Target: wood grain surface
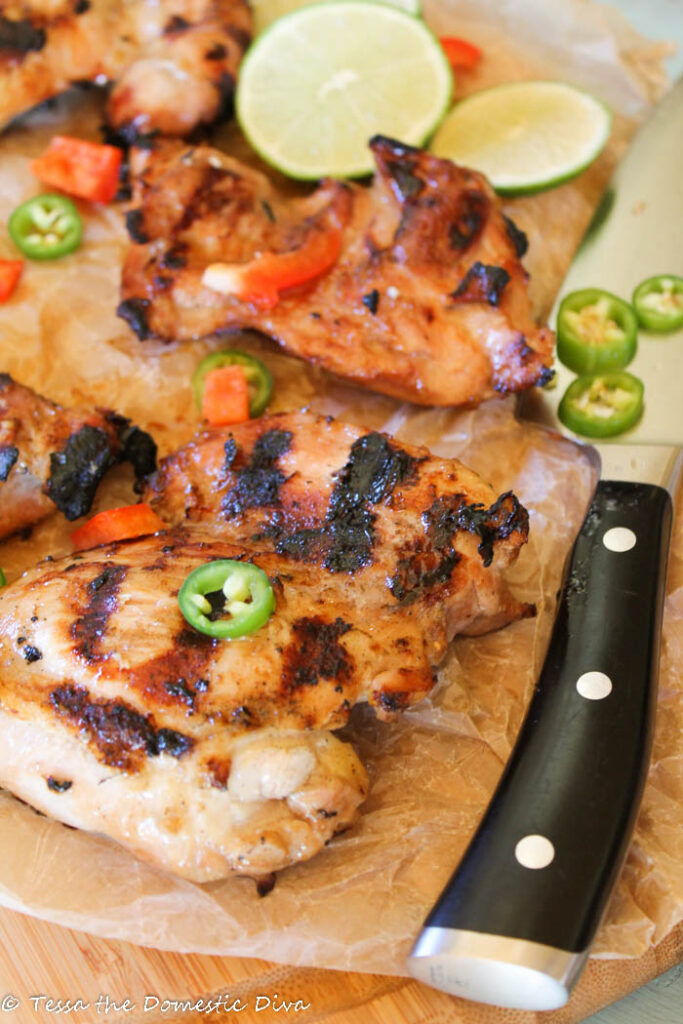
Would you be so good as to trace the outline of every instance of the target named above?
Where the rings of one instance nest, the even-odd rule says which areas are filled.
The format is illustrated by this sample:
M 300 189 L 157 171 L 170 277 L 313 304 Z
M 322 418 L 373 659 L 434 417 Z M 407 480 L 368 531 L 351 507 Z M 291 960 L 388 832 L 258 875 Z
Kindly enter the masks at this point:
M 587 1019 L 584 1024 L 657 1024 L 679 1024 L 683 1017 L 683 963 L 677 966 L 625 998 Z
M 235 1021 L 265 1024 L 300 1021 L 304 1024 L 487 1024 L 577 1024 L 598 1009 L 621 998 L 683 960 L 683 925 L 638 960 L 591 960 L 568 1006 L 546 1014 L 501 1010 L 459 1000 L 404 978 L 287 967 L 254 960 L 168 953 L 92 936 L 4 909 L 0 911 L 0 1020 L 18 1024 L 67 1020 L 87 1024 L 110 1020 L 130 1024 L 186 1024 L 190 1021 L 210 1020 L 215 1024 L 230 1024 Z M 647 1015 L 632 1019 L 655 1024 L 679 1024 L 674 1020 Z M 607 1018 L 603 1024 L 623 1024 Z

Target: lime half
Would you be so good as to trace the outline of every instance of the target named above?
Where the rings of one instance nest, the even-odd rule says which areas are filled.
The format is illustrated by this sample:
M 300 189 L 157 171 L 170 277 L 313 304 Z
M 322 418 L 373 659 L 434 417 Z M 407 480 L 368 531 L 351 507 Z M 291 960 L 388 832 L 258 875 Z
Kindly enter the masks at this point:
M 431 148 L 435 154 L 483 172 L 497 191 L 506 194 L 533 192 L 552 187 L 570 179 L 586 168 L 599 154 L 609 138 L 611 127 L 611 113 L 605 105 L 590 94 L 564 83 L 547 81 L 534 81 L 502 85 L 474 94 L 458 103 L 441 125 L 433 140 Z
M 241 67 L 236 96 L 236 113 L 245 135 L 264 159 L 293 178 L 314 179 L 326 176 L 359 176 L 373 171 L 373 161 L 367 144 L 374 134 L 385 134 L 412 145 L 422 144 L 441 120 L 449 104 L 453 88 L 452 73 L 439 42 L 422 21 L 386 5 L 361 0 L 335 0 L 302 8 L 276 21 L 254 42 Z
M 284 15 L 292 12 L 310 4 L 313 0 L 250 0 L 254 21 L 254 36 L 258 35 L 273 22 Z M 384 3 L 413 16 L 419 16 L 421 11 L 420 0 L 375 0 Z

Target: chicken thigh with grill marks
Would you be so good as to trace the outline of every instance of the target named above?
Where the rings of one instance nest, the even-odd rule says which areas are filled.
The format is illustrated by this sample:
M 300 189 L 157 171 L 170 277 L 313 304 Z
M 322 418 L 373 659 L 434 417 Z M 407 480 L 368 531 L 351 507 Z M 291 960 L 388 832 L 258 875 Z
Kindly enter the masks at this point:
M 130 460 L 138 477 L 149 474 L 156 465 L 156 445 L 149 435 L 118 414 L 102 409 L 85 411 L 65 409 L 15 381 L 7 374 L 0 374 L 0 539 L 39 521 L 58 509 L 70 521 L 82 516 L 89 511 L 100 481 L 107 471 L 118 462 Z
M 0 7 L 0 130 L 13 118 L 77 82 L 114 83 L 105 108 L 109 126 L 127 141 L 153 133 L 185 137 L 199 125 L 211 123 L 230 109 L 239 64 L 251 37 L 251 16 L 247 0 L 2 0 Z
M 227 329 L 254 328 L 272 337 L 290 352 L 370 389 L 426 405 L 476 404 L 494 395 L 521 390 L 549 379 L 554 334 L 533 322 L 521 258 L 527 240 L 503 214 L 492 188 L 482 175 L 384 137 L 376 137 L 370 144 L 378 168 L 371 188 L 328 179 L 309 196 L 294 198 L 279 195 L 263 175 L 208 147 L 189 149 L 172 142 L 133 152 L 131 167 L 136 208 L 127 215 L 132 245 L 123 267 L 120 313 L 141 338 L 190 339 Z M 286 289 L 266 304 L 217 289 L 226 276 L 215 269 L 228 264 L 228 276 L 266 253 L 286 254 L 289 266 L 321 250 L 325 261 L 337 246 L 338 258 L 315 279 Z
M 0 785 L 42 811 L 70 825 L 107 834 L 150 861 L 194 881 L 208 881 L 235 872 L 259 876 L 312 856 L 334 835 L 352 822 L 367 790 L 367 776 L 353 749 L 327 731 L 343 717 L 344 700 L 325 679 L 326 700 L 320 708 L 307 695 L 315 693 L 310 673 L 325 674 L 333 660 L 340 679 L 353 675 L 351 650 L 363 647 L 364 637 L 345 639 L 349 652 L 333 640 L 344 630 L 315 616 L 321 602 L 308 572 L 301 571 L 278 583 L 279 559 L 258 559 L 273 580 L 279 607 L 267 627 L 241 641 L 221 642 L 190 629 L 178 607 L 177 592 L 186 574 L 214 558 L 244 558 L 244 548 L 200 534 L 196 528 L 108 546 L 78 556 L 42 564 L 0 592 Z M 307 655 L 302 653 L 300 632 L 310 622 L 317 632 Z M 351 612 L 347 601 L 338 611 Z

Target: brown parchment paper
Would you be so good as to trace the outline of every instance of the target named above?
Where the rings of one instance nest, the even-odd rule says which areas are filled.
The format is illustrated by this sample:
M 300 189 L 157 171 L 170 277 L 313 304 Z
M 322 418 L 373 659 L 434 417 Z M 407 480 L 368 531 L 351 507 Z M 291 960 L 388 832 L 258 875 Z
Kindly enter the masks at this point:
M 0 904 L 76 928 L 163 949 L 260 957 L 284 963 L 389 974 L 404 974 L 404 957 L 425 915 L 460 856 L 492 792 L 515 737 L 546 648 L 562 566 L 594 486 L 597 471 L 591 452 L 515 419 L 512 401 L 491 402 L 472 412 L 422 410 L 353 390 L 249 337 L 238 344 L 264 353 L 276 380 L 273 410 L 305 406 L 361 422 L 463 459 L 501 491 L 513 487 L 531 512 L 531 541 L 509 575 L 519 596 L 537 603 L 540 615 L 483 638 L 454 641 L 431 699 L 388 726 L 359 708 L 343 735 L 354 744 L 369 770 L 373 787 L 358 824 L 310 862 L 282 872 L 272 893 L 260 900 L 251 881 L 237 878 L 198 887 L 144 864 L 104 837 L 69 830 L 0 792 Z M 120 265 L 126 243 L 120 208 L 84 209 L 85 238 L 82 250 L 62 261 L 28 268 L 14 302 L 0 309 L 0 367 L 59 402 L 92 402 L 117 408 L 154 433 L 163 452 L 187 440 L 198 424 L 188 381 L 196 362 L 216 341 L 168 348 L 138 342 L 115 315 Z M 552 19 L 538 1 L 479 3 L 431 3 L 427 13 L 439 33 L 467 34 L 487 48 L 482 68 L 459 84 L 460 93 L 498 81 L 547 75 L 586 84 L 619 108 L 612 141 L 597 163 L 577 181 L 544 195 L 509 202 L 509 211 L 530 234 L 529 266 L 538 313 L 546 309 L 638 115 L 658 88 L 655 57 L 627 30 L 614 31 L 603 15 L 584 3 L 554 3 Z M 595 949 L 596 956 L 637 957 L 668 934 L 683 915 L 681 769 L 681 648 L 683 644 L 683 592 L 673 590 L 667 604 L 661 709 L 653 766 L 633 848 Z M 36 188 L 27 164 L 55 130 L 96 137 L 100 100 L 77 92 L 50 110 L 40 110 L 0 140 L 0 221 Z M 0 546 L 0 562 L 11 579 L 43 555 L 68 550 L 68 527 L 56 516 L 37 527 L 27 539 L 16 538 Z M 95 510 L 134 499 L 126 471 L 116 471 L 98 494 Z M 220 137 L 224 147 L 244 155 L 245 143 L 230 129 Z M 621 57 L 625 46 L 632 51 L 627 65 Z

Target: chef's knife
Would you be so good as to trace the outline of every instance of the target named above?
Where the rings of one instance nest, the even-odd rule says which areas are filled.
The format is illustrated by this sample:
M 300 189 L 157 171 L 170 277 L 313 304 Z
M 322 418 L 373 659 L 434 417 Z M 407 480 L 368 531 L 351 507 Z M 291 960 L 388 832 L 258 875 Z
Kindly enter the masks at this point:
M 534 1010 L 555 1009 L 566 1002 L 581 971 L 628 848 L 646 776 L 652 737 L 665 576 L 672 514 L 670 497 L 662 482 L 674 489 L 680 464 L 676 448 L 632 447 L 634 441 L 683 444 L 683 330 L 664 336 L 640 334 L 638 356 L 629 369 L 646 381 L 644 419 L 623 444 L 601 446 L 603 469 L 609 467 L 608 478 L 600 481 L 570 558 L 548 654 L 514 750 L 485 815 L 462 860 L 427 919 L 407 962 L 410 972 L 421 981 L 459 996 L 495 1005 Z M 640 131 L 610 185 L 597 222 L 589 229 L 563 287 L 563 294 L 584 287 L 601 287 L 629 299 L 636 284 L 656 274 L 683 274 L 683 81 L 678 81 Z M 542 418 L 560 428 L 552 413 L 571 375 L 561 370 L 558 393 L 540 399 Z

